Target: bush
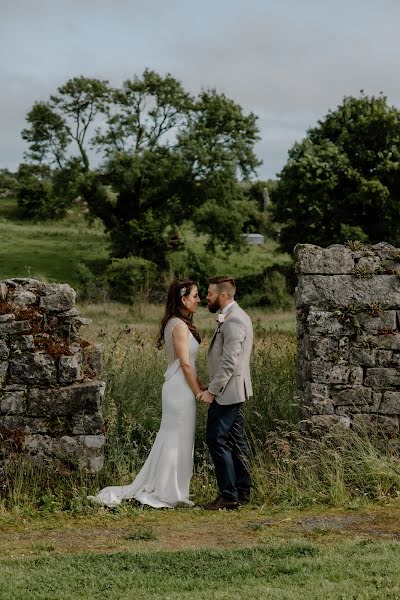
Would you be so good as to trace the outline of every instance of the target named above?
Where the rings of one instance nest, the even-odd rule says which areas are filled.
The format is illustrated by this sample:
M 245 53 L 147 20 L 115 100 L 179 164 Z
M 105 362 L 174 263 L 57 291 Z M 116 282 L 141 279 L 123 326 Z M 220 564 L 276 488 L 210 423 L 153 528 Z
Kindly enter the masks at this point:
M 155 285 L 159 275 L 157 267 L 153 262 L 140 257 L 130 256 L 131 257 L 113 259 L 106 269 L 106 277 L 110 290 L 110 298 L 123 302 L 130 303 L 139 299 L 149 299 L 150 292 Z
M 235 279 L 238 290 L 238 300 L 243 307 L 258 306 L 264 306 L 273 309 L 287 309 L 293 307 L 293 296 L 296 283 L 296 276 L 293 265 L 273 265 L 256 274 Z

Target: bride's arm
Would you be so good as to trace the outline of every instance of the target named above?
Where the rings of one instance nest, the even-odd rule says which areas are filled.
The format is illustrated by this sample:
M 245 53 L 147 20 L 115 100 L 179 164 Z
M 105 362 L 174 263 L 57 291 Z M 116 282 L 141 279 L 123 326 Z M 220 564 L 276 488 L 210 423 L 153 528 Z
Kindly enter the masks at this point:
M 190 362 L 189 353 L 189 342 L 188 329 L 186 325 L 183 323 L 174 327 L 172 334 L 176 356 L 179 360 L 186 381 L 192 390 L 195 396 L 201 392 L 200 386 L 194 369 Z

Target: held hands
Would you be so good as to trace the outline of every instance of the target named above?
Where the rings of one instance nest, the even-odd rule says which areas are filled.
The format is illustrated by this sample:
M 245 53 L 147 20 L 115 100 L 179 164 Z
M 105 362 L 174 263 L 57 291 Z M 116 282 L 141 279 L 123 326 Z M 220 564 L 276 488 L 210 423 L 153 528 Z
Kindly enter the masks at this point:
M 206 404 L 210 405 L 213 401 L 214 399 L 214 395 L 209 392 L 207 388 L 196 395 L 196 400 L 201 401 Z

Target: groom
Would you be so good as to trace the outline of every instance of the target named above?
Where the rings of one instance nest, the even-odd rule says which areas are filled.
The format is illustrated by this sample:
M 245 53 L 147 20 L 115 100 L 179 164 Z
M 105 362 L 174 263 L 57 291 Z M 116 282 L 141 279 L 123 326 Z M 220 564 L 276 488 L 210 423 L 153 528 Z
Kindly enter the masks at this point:
M 211 313 L 220 312 L 217 318 L 218 325 L 211 342 L 208 353 L 208 364 L 209 380 L 208 389 L 198 394 L 197 399 L 209 404 L 207 424 L 207 443 L 214 463 L 219 493 L 216 500 L 205 505 L 206 510 L 234 509 L 249 499 L 251 484 L 248 462 L 248 450 L 244 436 L 242 407 L 245 400 L 253 395 L 250 373 L 250 358 L 253 341 L 253 331 L 250 317 L 241 309 L 234 299 L 236 288 L 234 280 L 228 277 L 218 276 L 210 278 L 207 297 L 208 308 Z

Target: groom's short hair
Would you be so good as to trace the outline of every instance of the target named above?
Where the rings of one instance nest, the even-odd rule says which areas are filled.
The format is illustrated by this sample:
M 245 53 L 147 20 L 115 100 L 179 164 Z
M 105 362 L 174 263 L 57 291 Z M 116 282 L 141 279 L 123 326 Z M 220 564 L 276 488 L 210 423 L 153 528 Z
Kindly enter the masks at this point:
M 217 286 L 218 293 L 220 294 L 224 291 L 229 297 L 234 297 L 236 292 L 236 286 L 235 281 L 232 277 L 226 276 L 215 276 L 208 279 L 208 283 Z

